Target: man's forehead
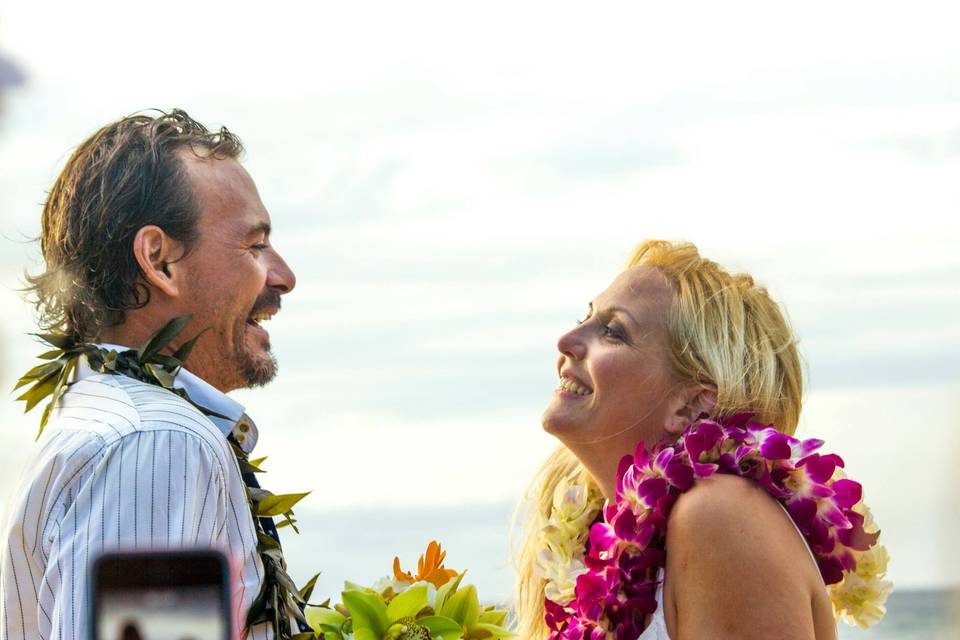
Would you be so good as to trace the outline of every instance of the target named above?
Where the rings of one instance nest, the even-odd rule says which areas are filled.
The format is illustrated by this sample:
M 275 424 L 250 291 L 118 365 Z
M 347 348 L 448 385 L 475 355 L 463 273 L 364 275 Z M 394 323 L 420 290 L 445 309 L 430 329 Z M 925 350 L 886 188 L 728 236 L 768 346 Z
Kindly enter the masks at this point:
M 216 190 L 217 192 L 228 193 L 247 191 L 257 192 L 255 185 L 249 174 L 236 159 L 199 155 L 191 149 L 182 149 L 179 155 L 195 189 L 202 191 Z
M 188 150 L 180 154 L 202 212 L 216 218 L 216 223 L 232 222 L 240 226 L 251 228 L 269 228 L 271 218 L 262 203 L 252 178 L 239 162 L 231 158 L 220 158 L 200 157 Z

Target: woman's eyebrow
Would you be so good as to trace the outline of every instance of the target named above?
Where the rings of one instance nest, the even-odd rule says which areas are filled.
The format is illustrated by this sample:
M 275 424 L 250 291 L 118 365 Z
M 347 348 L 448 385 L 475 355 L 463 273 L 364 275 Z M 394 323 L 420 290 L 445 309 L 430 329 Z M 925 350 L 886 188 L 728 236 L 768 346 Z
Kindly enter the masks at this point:
M 627 317 L 636 328 L 641 328 L 641 324 L 637 320 L 631 313 L 624 308 L 620 307 L 610 307 L 606 309 L 607 312 Z

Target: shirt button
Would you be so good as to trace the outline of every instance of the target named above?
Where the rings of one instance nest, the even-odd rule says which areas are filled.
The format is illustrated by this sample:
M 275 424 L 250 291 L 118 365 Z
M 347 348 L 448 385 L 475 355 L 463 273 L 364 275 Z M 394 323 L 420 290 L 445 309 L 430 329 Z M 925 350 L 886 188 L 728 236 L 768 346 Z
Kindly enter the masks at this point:
M 237 434 L 236 439 L 239 444 L 243 444 L 246 438 L 243 434 Z
M 245 423 L 241 423 L 239 426 L 239 430 L 244 433 L 247 433 L 250 429 L 249 425 Z

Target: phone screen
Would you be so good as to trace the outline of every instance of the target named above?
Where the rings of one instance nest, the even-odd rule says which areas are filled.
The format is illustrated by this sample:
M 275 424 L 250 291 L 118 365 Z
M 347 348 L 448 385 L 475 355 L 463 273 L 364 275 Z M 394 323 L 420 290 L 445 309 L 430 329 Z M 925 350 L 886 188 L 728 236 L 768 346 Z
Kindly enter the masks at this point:
M 91 639 L 100 640 L 228 640 L 230 636 L 230 611 L 226 561 L 218 552 L 184 552 L 136 553 L 106 554 L 96 561 L 93 569 L 92 627 Z

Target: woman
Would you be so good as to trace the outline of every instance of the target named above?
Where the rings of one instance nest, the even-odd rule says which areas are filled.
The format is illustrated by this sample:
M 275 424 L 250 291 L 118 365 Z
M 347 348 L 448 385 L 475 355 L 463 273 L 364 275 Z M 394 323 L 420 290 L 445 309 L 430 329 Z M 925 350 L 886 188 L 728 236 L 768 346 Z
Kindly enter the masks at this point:
M 779 306 L 747 274 L 732 275 L 713 262 L 701 258 L 693 244 L 647 241 L 636 250 L 627 269 L 591 303 L 586 318 L 558 340 L 560 383 L 543 416 L 543 428 L 563 443 L 545 464 L 534 483 L 529 528 L 519 560 L 518 599 L 521 638 L 544 640 L 551 633 L 544 619 L 573 596 L 576 577 L 585 567 L 563 546 L 564 529 L 586 531 L 599 516 L 600 502 L 615 503 L 619 463 L 642 442 L 648 447 L 675 441 L 702 415 L 720 418 L 748 412 L 757 420 L 792 435 L 801 410 L 802 374 L 794 336 Z M 836 625 L 830 596 L 809 547 L 782 506 L 753 481 L 730 474 L 696 480 L 672 505 L 665 534 L 666 558 L 657 574 L 656 610 L 638 617 L 643 639 L 756 638 L 836 638 Z M 554 629 L 553 637 L 581 637 L 569 630 L 566 636 Z

